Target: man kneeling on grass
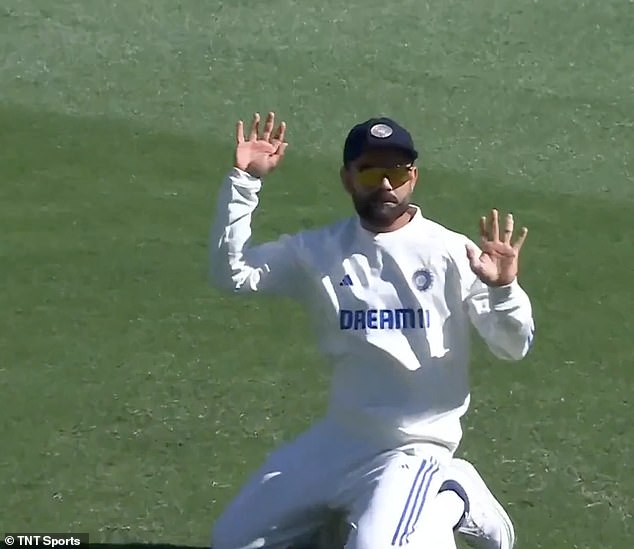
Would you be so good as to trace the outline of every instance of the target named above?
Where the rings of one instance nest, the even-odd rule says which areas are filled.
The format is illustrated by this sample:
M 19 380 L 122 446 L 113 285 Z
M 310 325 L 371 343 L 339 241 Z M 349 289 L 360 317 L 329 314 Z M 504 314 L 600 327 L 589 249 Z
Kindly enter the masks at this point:
M 356 215 L 321 228 L 304 231 L 256 246 L 250 245 L 252 221 L 263 179 L 280 164 L 287 147 L 284 122 L 275 128 L 274 114 L 270 112 L 260 133 L 260 117 L 255 115 L 249 135 L 245 137 L 242 121 L 237 124 L 235 162 L 220 191 L 210 242 L 210 266 L 215 284 L 238 293 L 269 292 L 294 297 L 307 308 L 315 324 L 320 347 L 334 368 L 330 404 L 326 415 L 298 438 L 276 450 L 250 480 L 213 526 L 213 549 L 285 548 L 311 540 L 334 508 L 345 513 L 347 549 L 423 548 L 455 548 L 454 530 L 479 547 L 512 548 L 515 539 L 511 522 L 470 463 L 453 458 L 462 436 L 461 418 L 468 408 L 470 397 L 468 378 L 470 325 L 474 326 L 495 356 L 505 360 L 522 360 L 531 346 L 534 329 L 530 299 L 517 282 L 519 253 L 527 234 L 525 227 L 513 242 L 514 222 L 510 213 L 500 222 L 496 209 L 480 220 L 480 246 L 424 216 L 410 198 L 418 180 L 417 155 L 410 133 L 390 118 L 370 119 L 353 127 L 344 142 L 341 181 L 356 210 Z

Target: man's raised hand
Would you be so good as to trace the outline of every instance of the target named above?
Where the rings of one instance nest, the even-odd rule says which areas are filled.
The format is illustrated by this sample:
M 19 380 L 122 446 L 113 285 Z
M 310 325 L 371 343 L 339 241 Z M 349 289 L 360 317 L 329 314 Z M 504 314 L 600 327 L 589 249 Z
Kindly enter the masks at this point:
M 238 121 L 236 128 L 236 138 L 237 144 L 235 154 L 235 167 L 253 176 L 262 179 L 277 167 L 282 159 L 288 145 L 284 140 L 286 128 L 286 124 L 282 122 L 275 128 L 275 114 L 270 111 L 265 121 L 263 130 L 260 135 L 260 116 L 257 112 L 253 118 L 250 134 L 245 138 L 243 120 Z
M 480 220 L 480 228 L 481 252 L 467 245 L 467 254 L 472 271 L 479 277 L 481 281 L 490 286 L 501 286 L 509 284 L 515 280 L 518 274 L 519 254 L 527 235 L 528 230 L 524 227 L 520 230 L 518 238 L 513 243 L 514 221 L 511 213 L 506 215 L 502 232 L 500 231 L 498 210 L 492 209 L 489 220 L 483 216 Z

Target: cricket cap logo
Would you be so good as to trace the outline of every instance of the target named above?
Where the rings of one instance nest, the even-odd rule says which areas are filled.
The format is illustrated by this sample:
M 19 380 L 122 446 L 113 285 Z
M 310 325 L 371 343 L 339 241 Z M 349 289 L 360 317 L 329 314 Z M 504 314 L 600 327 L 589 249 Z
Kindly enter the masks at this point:
M 393 131 L 391 127 L 385 124 L 377 124 L 371 127 L 370 132 L 371 135 L 377 138 L 386 138 L 392 135 Z

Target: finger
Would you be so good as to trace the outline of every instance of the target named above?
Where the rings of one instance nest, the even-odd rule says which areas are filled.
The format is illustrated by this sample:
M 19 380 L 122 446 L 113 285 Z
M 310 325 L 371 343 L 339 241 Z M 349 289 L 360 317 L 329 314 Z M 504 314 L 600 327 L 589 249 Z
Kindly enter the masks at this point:
M 519 234 L 518 238 L 513 246 L 514 250 L 517 252 L 519 252 L 523 245 L 528 233 L 528 229 L 526 227 L 522 227 Z
M 491 232 L 492 240 L 495 242 L 499 241 L 499 226 L 498 209 L 491 209 Z
M 275 133 L 274 137 L 275 141 L 284 142 L 285 135 L 286 129 L 286 124 L 283 120 L 279 125 L 275 132 Z
M 239 145 L 245 141 L 244 132 L 244 125 L 242 120 L 239 120 L 236 125 L 236 140 Z
M 249 137 L 249 140 L 253 141 L 257 140 L 259 132 L 259 127 L 260 117 L 259 113 L 255 113 L 253 117 L 253 120 L 251 130 Z
M 514 226 L 514 222 L 513 215 L 510 213 L 505 216 L 503 242 L 510 245 Z
M 481 241 L 485 242 L 489 240 L 489 237 L 487 225 L 487 220 L 485 216 L 480 217 L 480 231 Z
M 270 141 L 271 136 L 274 126 L 275 116 L 273 112 L 269 112 L 266 119 L 263 132 L 262 138 L 267 141 Z

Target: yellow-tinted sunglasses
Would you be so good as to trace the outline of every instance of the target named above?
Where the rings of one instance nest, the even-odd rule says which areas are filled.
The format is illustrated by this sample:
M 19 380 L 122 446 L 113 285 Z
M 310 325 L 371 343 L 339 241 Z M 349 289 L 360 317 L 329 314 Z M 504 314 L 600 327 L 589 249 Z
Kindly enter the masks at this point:
M 370 188 L 377 188 L 381 186 L 384 178 L 388 179 L 392 188 L 397 188 L 408 182 L 412 176 L 413 164 L 399 165 L 391 167 L 369 167 L 360 169 L 357 173 L 356 181 L 361 185 Z

